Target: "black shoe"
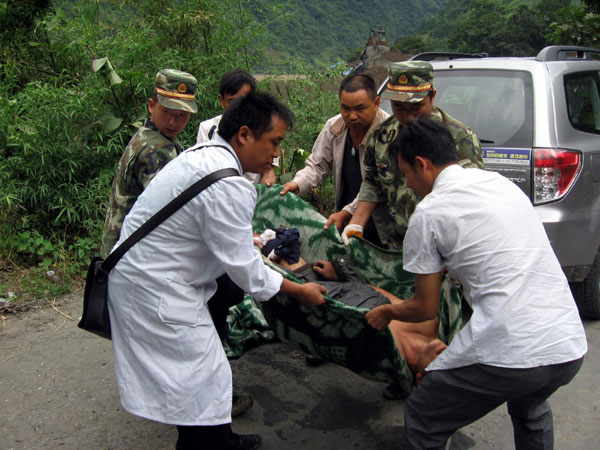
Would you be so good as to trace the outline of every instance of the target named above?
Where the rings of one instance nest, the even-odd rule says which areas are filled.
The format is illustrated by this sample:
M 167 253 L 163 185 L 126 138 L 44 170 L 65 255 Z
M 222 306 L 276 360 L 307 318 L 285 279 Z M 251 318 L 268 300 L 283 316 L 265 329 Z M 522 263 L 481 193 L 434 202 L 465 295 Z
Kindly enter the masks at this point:
M 395 400 L 402 399 L 407 397 L 406 393 L 403 391 L 399 383 L 393 382 L 386 387 L 383 391 L 382 394 L 385 399 L 391 400 Z
M 232 407 L 231 416 L 236 417 L 240 415 L 245 412 L 253 406 L 254 400 L 252 396 L 248 393 L 244 392 L 234 392 L 232 396 Z
M 316 367 L 321 365 L 325 363 L 326 361 L 314 356 L 310 355 L 306 355 L 305 359 L 305 363 L 307 366 Z
M 262 438 L 258 435 L 254 434 L 250 434 L 246 435 L 238 434 L 232 432 L 230 436 L 225 444 L 221 450 L 254 450 L 259 448 L 262 442 Z

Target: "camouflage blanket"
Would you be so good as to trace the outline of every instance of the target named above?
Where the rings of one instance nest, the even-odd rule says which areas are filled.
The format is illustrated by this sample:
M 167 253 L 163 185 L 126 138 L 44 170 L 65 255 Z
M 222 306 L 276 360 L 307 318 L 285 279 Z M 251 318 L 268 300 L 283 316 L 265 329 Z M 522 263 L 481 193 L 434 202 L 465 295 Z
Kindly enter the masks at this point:
M 397 349 L 390 330 L 376 331 L 366 323 L 364 316 L 366 309 L 352 307 L 328 297 L 326 304 L 313 308 L 302 306 L 292 297 L 279 294 L 268 302 L 256 302 L 267 321 L 279 339 L 307 353 L 343 366 L 366 378 L 383 382 L 397 381 L 407 394 L 411 392 L 414 384 L 413 375 Z M 346 254 L 351 256 L 356 270 L 362 274 L 369 284 L 381 287 L 402 298 L 407 298 L 412 295 L 414 287 L 413 275 L 402 270 L 402 252 L 383 250 L 362 239 L 352 239 L 349 248 L 344 245 L 336 228 L 322 229 L 327 220 L 299 197 L 290 193 L 282 197 L 279 193 L 281 186 L 268 187 L 257 184 L 258 200 L 253 221 L 254 232 L 261 233 L 267 228 L 286 227 L 299 228 L 301 243 L 301 255 L 308 263 L 320 259 L 332 260 Z M 449 279 L 444 279 L 441 295 L 439 338 L 448 343 L 459 330 L 461 322 L 460 296 Z M 270 266 L 290 279 L 295 277 L 274 265 Z
M 227 319 L 230 331 L 227 339 L 223 341 L 225 352 L 228 358 L 236 358 L 240 356 L 247 350 L 262 343 L 271 342 L 276 340 L 276 336 L 265 319 L 261 309 L 257 306 L 256 302 L 250 295 L 246 295 L 241 303 L 230 308 Z

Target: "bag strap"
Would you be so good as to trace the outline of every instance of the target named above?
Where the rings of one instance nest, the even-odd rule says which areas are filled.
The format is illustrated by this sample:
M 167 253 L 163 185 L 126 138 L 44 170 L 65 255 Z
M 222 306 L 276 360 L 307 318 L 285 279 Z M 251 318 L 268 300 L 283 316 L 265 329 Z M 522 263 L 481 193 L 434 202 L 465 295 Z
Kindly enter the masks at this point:
M 112 269 L 126 252 L 136 243 L 154 229 L 186 203 L 212 184 L 222 178 L 234 176 L 239 176 L 239 172 L 235 169 L 231 168 L 226 168 L 214 172 L 206 176 L 192 185 L 171 201 L 154 215 L 132 234 L 116 249 L 109 255 L 98 270 L 104 272 L 107 276 Z

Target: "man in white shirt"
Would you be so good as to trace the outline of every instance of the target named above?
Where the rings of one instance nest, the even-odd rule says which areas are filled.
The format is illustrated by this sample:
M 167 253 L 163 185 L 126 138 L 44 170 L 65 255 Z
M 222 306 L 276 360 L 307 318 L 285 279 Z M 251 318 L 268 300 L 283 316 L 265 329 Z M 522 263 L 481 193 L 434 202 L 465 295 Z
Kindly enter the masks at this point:
M 457 164 L 456 147 L 448 130 L 442 123 L 424 117 L 404 125 L 390 147 L 390 157 L 396 158 L 410 188 L 422 199 L 410 219 L 403 246 L 404 269 L 415 274 L 415 295 L 403 303 L 378 307 L 366 314 L 367 322 L 377 329 L 384 329 L 392 319 L 417 322 L 435 317 L 439 306 L 440 284 L 444 268 L 463 285 L 465 298 L 473 310 L 470 320 L 438 358 L 429 365 L 423 382 L 408 399 L 404 411 L 407 441 L 415 448 L 444 448 L 448 438 L 458 429 L 476 420 L 506 401 L 513 424 L 516 449 L 553 448 L 553 429 L 551 409 L 546 399 L 561 386 L 570 382 L 581 366 L 587 346 L 584 330 L 566 279 L 549 243 L 542 224 L 528 199 L 516 185 L 498 174 L 477 169 L 464 169 Z
M 218 101 L 225 111 L 237 98 L 243 97 L 256 90 L 256 80 L 248 73 L 240 69 L 234 69 L 223 74 L 219 82 L 218 93 Z M 197 136 L 197 144 L 205 143 L 216 137 L 219 125 L 222 115 L 219 115 L 200 123 Z M 273 165 L 278 165 L 278 156 L 271 166 L 266 169 L 264 173 L 257 173 L 247 172 L 243 176 L 255 184 L 265 184 L 270 187 L 276 180 Z
M 281 192 L 283 196 L 288 190 L 302 196 L 319 185 L 333 172 L 335 185 L 335 213 L 331 214 L 324 228 L 328 229 L 333 223 L 340 232 L 353 215 L 358 203 L 358 194 L 364 174 L 363 159 L 366 143 L 371 130 L 385 120 L 389 115 L 379 107 L 380 100 L 377 95 L 374 81 L 368 74 L 349 75 L 341 82 L 339 92 L 340 113 L 327 121 L 314 144 L 310 156 L 306 159 L 304 168 L 297 172 L 293 180 L 285 184 Z M 374 221 L 368 221 L 363 234 L 366 239 L 381 247 L 387 239 L 378 235 Z M 373 220 L 383 219 L 376 213 Z M 384 230 L 383 224 L 378 228 Z
M 227 316 L 230 307 L 242 301 L 244 293 L 240 288 L 234 285 L 228 277 L 218 278 L 218 290 L 209 306 L 213 320 L 222 340 L 228 335 L 229 329 L 227 322 Z M 256 82 L 252 75 L 242 69 L 234 69 L 223 74 L 220 79 L 218 89 L 218 101 L 225 111 L 236 100 L 243 97 L 256 90 Z M 198 130 L 196 147 L 206 144 L 214 139 L 218 138 L 219 124 L 224 115 L 218 115 L 201 123 Z M 232 417 L 236 417 L 250 408 L 254 401 L 250 394 L 241 390 L 234 384 Z M 263 184 L 270 186 L 275 183 L 276 179 L 273 166 L 277 166 L 279 157 L 275 157 L 271 166 L 266 168 L 264 173 L 247 172 L 242 175 L 253 184 Z
M 228 450 L 253 450 L 260 446 L 261 436 L 234 434 L 230 428 L 232 396 L 231 369 L 206 304 L 217 289 L 217 279 L 224 274 L 259 301 L 267 301 L 278 292 L 289 294 L 308 307 L 324 303 L 325 288 L 314 283 L 296 284 L 264 265 L 261 255 L 254 249 L 251 223 L 257 196 L 254 186 L 240 175 L 218 180 L 187 203 L 131 248 L 121 259 L 110 274 L 108 291 L 116 374 L 124 409 L 138 416 L 178 426 L 177 450 L 204 448 Z M 118 245 L 165 205 L 198 180 L 220 169 L 233 168 L 241 174 L 248 171 L 261 172 L 279 155 L 279 146 L 292 122 L 291 113 L 285 106 L 267 94 L 251 93 L 233 104 L 225 113 L 219 127 L 219 133 L 208 148 L 188 149 L 159 172 L 138 199 L 125 219 Z

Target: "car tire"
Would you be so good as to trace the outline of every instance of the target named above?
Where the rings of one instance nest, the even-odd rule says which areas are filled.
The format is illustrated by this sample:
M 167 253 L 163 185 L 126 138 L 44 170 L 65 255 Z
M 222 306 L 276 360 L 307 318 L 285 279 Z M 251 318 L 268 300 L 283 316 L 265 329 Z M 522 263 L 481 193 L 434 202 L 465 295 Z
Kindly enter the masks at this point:
M 590 319 L 600 319 L 600 253 L 598 253 L 591 269 L 584 281 L 575 283 L 571 283 L 571 289 L 579 310 L 581 316 Z

